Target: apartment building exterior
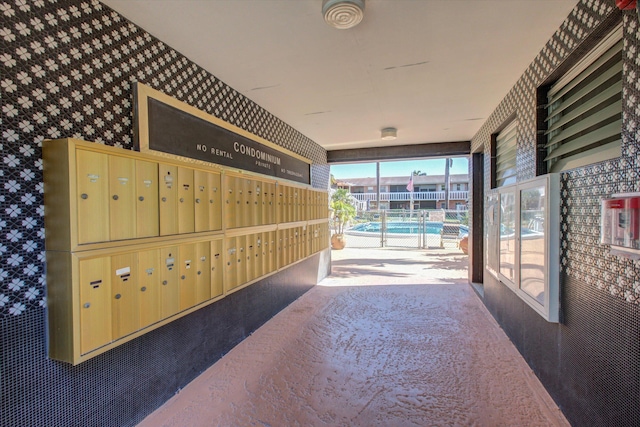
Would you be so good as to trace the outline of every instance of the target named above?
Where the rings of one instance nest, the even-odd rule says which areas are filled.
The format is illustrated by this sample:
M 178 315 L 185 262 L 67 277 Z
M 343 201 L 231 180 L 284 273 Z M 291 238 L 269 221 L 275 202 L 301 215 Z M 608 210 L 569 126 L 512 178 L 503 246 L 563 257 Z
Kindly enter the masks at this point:
M 449 179 L 448 205 L 445 179 L 445 175 L 418 175 L 413 177 L 413 193 L 408 189 L 410 176 L 380 177 L 380 205 L 377 200 L 378 194 L 377 181 L 375 177 L 359 178 L 354 178 L 342 180 L 337 178 L 337 187 L 348 189 L 353 196 L 360 204 L 359 208 L 369 210 L 386 209 L 410 209 L 412 199 L 414 209 L 433 209 L 466 210 L 469 187 L 469 179 L 467 174 L 450 174 Z

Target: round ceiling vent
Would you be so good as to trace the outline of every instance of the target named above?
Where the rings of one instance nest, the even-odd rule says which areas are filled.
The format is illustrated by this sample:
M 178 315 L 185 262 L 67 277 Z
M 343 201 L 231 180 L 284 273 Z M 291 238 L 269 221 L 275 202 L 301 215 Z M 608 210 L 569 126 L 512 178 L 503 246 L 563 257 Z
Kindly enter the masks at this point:
M 338 29 L 346 29 L 354 27 L 362 21 L 364 14 L 365 0 L 323 0 L 322 12 L 326 23 Z

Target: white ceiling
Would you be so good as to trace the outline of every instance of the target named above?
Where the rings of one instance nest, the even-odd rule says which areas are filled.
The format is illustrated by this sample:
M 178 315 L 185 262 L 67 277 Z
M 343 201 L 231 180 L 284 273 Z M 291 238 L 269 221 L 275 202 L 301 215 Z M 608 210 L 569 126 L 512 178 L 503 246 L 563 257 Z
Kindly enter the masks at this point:
M 365 18 L 356 28 L 338 31 L 324 23 L 321 12 L 322 0 L 102 0 L 106 4 L 172 47 L 226 83 L 328 150 L 352 148 L 470 140 L 575 6 L 577 0 L 366 0 Z M 380 140 L 380 130 L 385 127 L 397 127 L 398 139 L 392 142 Z

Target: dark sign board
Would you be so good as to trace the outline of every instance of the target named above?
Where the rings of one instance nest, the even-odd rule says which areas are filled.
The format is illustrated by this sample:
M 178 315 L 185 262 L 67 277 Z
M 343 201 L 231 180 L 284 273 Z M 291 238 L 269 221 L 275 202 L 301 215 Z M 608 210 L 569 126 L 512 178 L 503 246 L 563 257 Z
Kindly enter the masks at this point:
M 224 128 L 155 99 L 148 97 L 148 115 L 149 149 L 177 155 L 294 181 L 310 185 L 310 165 L 306 162 Z

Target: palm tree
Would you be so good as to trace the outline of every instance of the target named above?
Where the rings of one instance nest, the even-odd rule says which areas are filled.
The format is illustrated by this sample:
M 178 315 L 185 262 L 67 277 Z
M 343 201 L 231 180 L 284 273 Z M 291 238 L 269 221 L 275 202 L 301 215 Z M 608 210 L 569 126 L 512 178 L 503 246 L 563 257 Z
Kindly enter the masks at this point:
M 330 187 L 332 188 L 336 188 L 337 186 L 337 181 L 333 174 L 330 174 Z
M 345 225 L 356 216 L 356 208 L 352 205 L 351 194 L 345 189 L 337 189 L 331 196 L 331 207 L 333 211 L 333 217 L 332 221 L 335 235 L 343 235 Z

